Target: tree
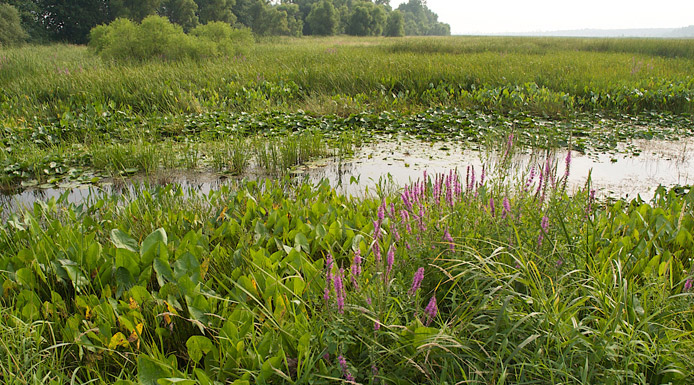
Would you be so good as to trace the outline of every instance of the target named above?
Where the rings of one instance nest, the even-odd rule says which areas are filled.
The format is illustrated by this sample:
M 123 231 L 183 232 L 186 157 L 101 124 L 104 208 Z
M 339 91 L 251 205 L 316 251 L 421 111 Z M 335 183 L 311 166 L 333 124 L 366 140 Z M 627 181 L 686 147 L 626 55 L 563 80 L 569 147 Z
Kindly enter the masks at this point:
M 438 21 L 438 16 L 426 6 L 426 2 L 422 0 L 410 0 L 406 3 L 402 3 L 398 8 L 403 14 L 405 20 L 404 25 L 406 35 L 450 35 L 450 25 Z
M 233 14 L 232 9 L 236 2 L 235 0 L 196 0 L 198 7 L 198 15 L 200 23 L 205 24 L 215 21 L 221 21 L 230 24 L 234 24 L 236 21 L 236 16 Z
M 322 0 L 318 3 L 315 3 L 312 8 L 306 19 L 306 23 L 309 25 L 311 33 L 315 35 L 332 35 L 336 34 L 339 21 L 337 13 L 331 1 L 329 0 Z
M 110 8 L 113 18 L 127 18 L 137 22 L 141 22 L 146 17 L 157 13 L 160 7 L 162 0 L 110 0 Z
M 39 21 L 47 31 L 50 37 L 55 40 L 73 43 L 82 44 L 87 42 L 89 32 L 94 26 L 111 21 L 110 8 L 107 0 L 73 0 L 69 1 L 59 0 L 37 0 L 39 5 L 40 14 L 37 16 Z
M 386 11 L 382 6 L 378 6 L 370 2 L 363 1 L 354 4 L 349 20 L 346 31 L 349 34 L 359 36 L 372 36 L 381 35 L 386 22 Z
M 160 14 L 167 17 L 170 21 L 183 27 L 184 31 L 188 31 L 198 24 L 198 18 L 197 14 L 198 7 L 194 0 L 164 0 L 164 1 L 160 10 Z
M 8 45 L 8 46 L 20 44 L 27 40 L 29 36 L 24 30 L 21 25 L 21 20 L 19 12 L 16 8 L 8 4 L 0 4 L 0 46 Z
M 404 22 L 403 14 L 399 10 L 395 10 L 390 12 L 387 19 L 387 23 L 384 31 L 384 35 L 390 37 L 400 37 L 405 35 Z
M 302 35 L 303 27 L 303 21 L 300 9 L 298 5 L 294 4 L 281 4 L 276 8 L 280 11 L 286 13 L 288 32 L 288 36 L 294 36 L 299 37 Z

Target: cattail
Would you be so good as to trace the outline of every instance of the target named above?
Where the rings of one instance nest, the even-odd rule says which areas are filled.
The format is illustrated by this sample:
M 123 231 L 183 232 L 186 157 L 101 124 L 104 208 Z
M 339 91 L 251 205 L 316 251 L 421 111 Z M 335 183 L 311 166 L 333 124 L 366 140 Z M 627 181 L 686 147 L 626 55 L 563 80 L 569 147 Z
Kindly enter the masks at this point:
M 413 277 L 413 281 L 411 286 L 408 292 L 408 295 L 414 295 L 420 287 L 422 281 L 424 277 L 424 268 L 420 267 L 416 272 L 414 276 Z

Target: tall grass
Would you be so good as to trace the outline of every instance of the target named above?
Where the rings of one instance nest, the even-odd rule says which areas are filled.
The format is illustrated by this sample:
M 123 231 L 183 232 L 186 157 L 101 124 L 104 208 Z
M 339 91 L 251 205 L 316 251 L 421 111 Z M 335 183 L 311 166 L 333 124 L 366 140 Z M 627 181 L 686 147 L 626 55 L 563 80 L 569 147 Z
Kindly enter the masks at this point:
M 690 59 L 693 42 L 686 40 L 617 39 L 471 38 L 335 39 L 284 40 L 258 44 L 247 55 L 200 62 L 185 61 L 163 62 L 155 60 L 142 64 L 111 64 L 102 62 L 84 47 L 67 46 L 31 47 L 4 50 L 0 78 L 4 93 L 1 100 L 9 115 L 30 116 L 34 114 L 51 117 L 69 110 L 82 111 L 86 106 L 110 104 L 143 113 L 192 112 L 207 110 L 243 111 L 273 109 L 309 109 L 319 112 L 336 111 L 331 100 L 350 98 L 354 109 L 419 109 L 442 104 L 494 108 L 494 101 L 477 98 L 477 89 L 511 89 L 532 84 L 552 95 L 551 102 L 558 101 L 563 112 L 579 109 L 627 111 L 664 108 L 676 112 L 691 112 L 691 104 L 685 100 L 691 94 L 693 65 Z M 544 102 L 539 98 L 530 105 L 540 111 Z M 574 99 L 572 103 L 565 103 L 566 97 Z M 432 92 L 442 93 L 432 99 Z

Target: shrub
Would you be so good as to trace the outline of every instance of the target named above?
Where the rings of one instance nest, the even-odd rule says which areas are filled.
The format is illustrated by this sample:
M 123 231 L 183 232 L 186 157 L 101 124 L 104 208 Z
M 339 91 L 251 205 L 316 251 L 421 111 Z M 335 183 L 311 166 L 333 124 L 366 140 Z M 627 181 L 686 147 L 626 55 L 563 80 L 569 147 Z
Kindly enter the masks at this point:
M 140 61 L 155 59 L 173 60 L 190 59 L 199 60 L 203 58 L 237 54 L 244 46 L 250 45 L 253 41 L 251 33 L 246 30 L 235 30 L 225 23 L 217 22 L 196 27 L 188 36 L 181 27 L 170 22 L 166 18 L 158 16 L 149 16 L 139 24 L 126 19 L 118 19 L 108 25 L 101 25 L 92 29 L 90 33 L 90 45 L 102 58 L 119 61 L 135 60 Z
M 8 4 L 0 4 L 0 46 L 21 44 L 28 38 L 28 34 L 24 30 L 21 25 L 20 15 L 16 8 Z
M 250 46 L 255 42 L 251 31 L 247 29 L 234 29 L 229 24 L 222 22 L 211 22 L 204 25 L 199 25 L 190 31 L 190 35 L 195 37 L 202 43 L 213 43 L 218 55 L 236 55 L 243 51 L 244 47 Z

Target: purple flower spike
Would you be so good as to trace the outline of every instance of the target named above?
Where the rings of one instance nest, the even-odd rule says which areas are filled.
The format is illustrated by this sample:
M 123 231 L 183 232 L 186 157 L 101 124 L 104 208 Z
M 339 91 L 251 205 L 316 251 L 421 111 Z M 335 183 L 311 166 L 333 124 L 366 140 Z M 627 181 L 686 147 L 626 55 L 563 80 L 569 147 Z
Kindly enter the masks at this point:
M 691 291 L 694 283 L 694 279 L 690 278 L 688 278 L 685 282 L 684 287 L 684 291 L 687 292 Z
M 569 148 L 569 152 L 568 150 L 565 160 L 565 178 L 568 178 L 570 173 L 571 157 L 571 151 Z
M 332 256 L 329 252 L 328 255 L 326 259 L 326 285 L 324 291 L 324 299 L 327 303 L 330 297 L 330 288 L 332 285 L 332 272 L 333 258 Z
M 395 249 L 394 245 L 391 245 L 387 254 L 386 262 L 387 264 L 385 279 L 387 280 L 389 276 L 393 266 L 394 262 L 394 253 Z
M 339 313 L 344 315 L 344 288 L 342 278 L 344 274 L 344 269 L 340 267 L 338 274 L 334 278 L 334 286 L 336 294 L 336 299 Z
M 420 287 L 422 281 L 424 277 L 424 268 L 420 267 L 416 272 L 413 278 L 413 281 L 411 287 L 408 292 L 408 295 L 414 295 Z
M 447 228 L 444 231 L 444 240 L 448 243 L 449 249 L 450 251 L 454 251 L 454 241 Z
M 425 324 L 427 327 L 436 316 L 438 311 L 438 310 L 435 296 L 432 296 L 426 308 L 425 307 L 425 312 L 427 315 L 427 319 Z
M 510 202 L 508 198 L 509 197 L 504 197 L 503 204 L 502 215 L 502 219 L 507 217 L 511 212 Z
M 380 329 L 381 325 L 379 320 L 376 320 L 374 323 L 374 331 L 378 331 Z
M 493 197 L 490 197 L 489 205 L 490 209 L 490 212 L 493 218 L 495 215 L 495 208 L 494 201 Z

